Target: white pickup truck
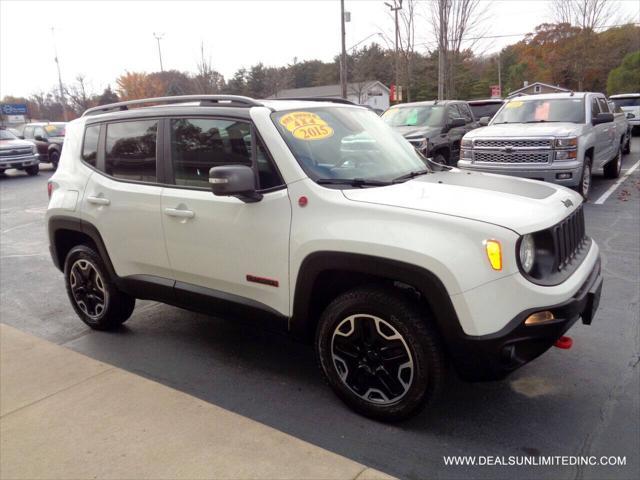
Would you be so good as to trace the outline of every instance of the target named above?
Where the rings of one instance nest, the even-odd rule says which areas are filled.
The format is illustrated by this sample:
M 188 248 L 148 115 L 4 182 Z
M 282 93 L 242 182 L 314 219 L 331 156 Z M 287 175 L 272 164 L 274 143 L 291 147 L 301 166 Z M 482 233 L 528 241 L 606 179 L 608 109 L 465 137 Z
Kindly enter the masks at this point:
M 556 183 L 574 188 L 586 199 L 589 193 L 592 173 L 602 173 L 609 178 L 619 177 L 621 168 L 622 150 L 626 137 L 616 126 L 606 98 L 603 94 L 570 92 L 516 97 L 508 101 L 489 122 L 486 118 L 480 119 L 480 124 L 489 125 L 467 133 L 462 140 L 462 149 L 458 167 L 463 169 L 510 175 Z

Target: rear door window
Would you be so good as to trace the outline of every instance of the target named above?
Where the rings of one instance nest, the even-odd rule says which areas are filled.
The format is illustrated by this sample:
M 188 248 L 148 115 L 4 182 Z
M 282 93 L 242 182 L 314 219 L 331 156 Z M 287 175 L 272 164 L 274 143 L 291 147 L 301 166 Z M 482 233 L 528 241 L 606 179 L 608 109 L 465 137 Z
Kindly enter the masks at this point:
M 156 153 L 158 120 L 137 120 L 124 122 L 110 123 L 106 126 L 106 146 L 105 173 L 118 179 L 149 182 L 157 182 L 156 163 Z

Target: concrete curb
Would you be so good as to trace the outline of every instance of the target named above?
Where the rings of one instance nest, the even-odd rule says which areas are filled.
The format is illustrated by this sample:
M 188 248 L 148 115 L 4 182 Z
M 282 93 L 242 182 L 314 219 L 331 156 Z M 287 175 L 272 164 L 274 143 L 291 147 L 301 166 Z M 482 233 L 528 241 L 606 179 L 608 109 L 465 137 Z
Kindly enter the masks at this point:
M 392 478 L 385 474 L 259 423 L 165 386 L 0 324 L 0 479 L 134 478 L 333 479 L 384 480 Z

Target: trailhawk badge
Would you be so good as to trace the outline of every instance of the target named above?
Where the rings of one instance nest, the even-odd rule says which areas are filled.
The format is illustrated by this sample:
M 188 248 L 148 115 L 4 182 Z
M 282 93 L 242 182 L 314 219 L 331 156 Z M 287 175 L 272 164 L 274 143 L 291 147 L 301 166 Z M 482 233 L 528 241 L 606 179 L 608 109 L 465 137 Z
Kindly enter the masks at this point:
M 567 200 L 561 200 L 561 204 L 562 202 L 564 206 L 568 208 L 572 207 L 574 205 L 572 201 L 569 199 L 565 199 Z

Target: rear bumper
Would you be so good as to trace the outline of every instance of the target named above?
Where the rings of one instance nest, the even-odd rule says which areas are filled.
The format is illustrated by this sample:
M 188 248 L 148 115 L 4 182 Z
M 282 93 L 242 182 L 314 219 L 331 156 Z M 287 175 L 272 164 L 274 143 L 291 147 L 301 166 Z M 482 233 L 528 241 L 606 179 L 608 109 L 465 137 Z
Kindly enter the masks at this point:
M 461 159 L 458 163 L 458 168 L 466 170 L 488 173 L 499 174 L 524 178 L 544 181 L 571 187 L 579 184 L 582 173 L 582 162 L 578 161 L 561 162 L 550 164 L 544 164 L 539 167 L 532 167 L 528 165 L 515 167 L 508 165 L 489 165 L 485 163 L 480 165 Z M 557 178 L 568 176 L 570 178 Z
M 39 164 L 41 159 L 36 155 L 24 155 L 26 156 L 12 157 L 7 157 L 0 159 L 0 169 L 4 169 L 17 168 L 19 169 Z
M 544 353 L 581 317 L 584 324 L 590 324 L 597 309 L 603 282 L 599 258 L 586 280 L 574 295 L 568 300 L 559 304 L 528 309 L 515 317 L 501 330 L 492 334 L 480 336 L 463 335 L 450 352 L 456 369 L 463 379 L 474 381 L 498 380 Z M 523 324 L 532 313 L 548 310 L 554 314 L 555 320 L 543 324 L 530 326 Z

